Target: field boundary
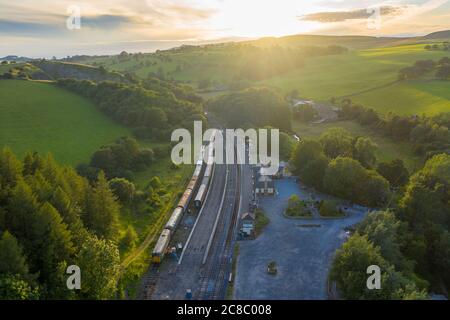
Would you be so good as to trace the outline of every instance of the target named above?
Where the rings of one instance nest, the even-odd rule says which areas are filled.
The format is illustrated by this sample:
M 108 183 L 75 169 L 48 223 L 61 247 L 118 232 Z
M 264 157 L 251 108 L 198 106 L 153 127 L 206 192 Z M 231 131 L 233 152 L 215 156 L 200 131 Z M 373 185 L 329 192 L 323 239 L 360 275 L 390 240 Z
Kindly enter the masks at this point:
M 367 89 L 341 96 L 340 96 L 336 98 L 343 99 L 348 98 L 363 94 L 371 92 L 377 90 L 386 88 L 394 85 L 401 82 L 401 80 L 397 80 L 381 85 Z

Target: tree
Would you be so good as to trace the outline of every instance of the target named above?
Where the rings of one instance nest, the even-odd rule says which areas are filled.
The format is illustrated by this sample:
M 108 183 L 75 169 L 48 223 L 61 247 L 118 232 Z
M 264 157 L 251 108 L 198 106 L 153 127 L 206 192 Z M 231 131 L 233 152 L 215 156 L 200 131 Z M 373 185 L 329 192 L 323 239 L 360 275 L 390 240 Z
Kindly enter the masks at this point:
M 345 199 L 348 199 L 365 205 L 374 206 L 383 204 L 387 199 L 389 195 L 389 183 L 382 177 L 374 171 L 365 169 L 358 161 L 350 158 L 338 157 L 330 162 L 325 172 L 324 181 L 324 187 L 329 193 Z
M 47 202 L 43 204 L 37 213 L 33 231 L 34 247 L 35 252 L 31 255 L 35 264 L 40 272 L 40 280 L 45 283 L 45 294 L 47 298 L 52 298 L 61 297 L 62 288 L 65 288 L 65 283 L 60 275 L 61 274 L 60 265 L 71 258 L 75 252 L 70 232 L 67 227 L 63 222 L 61 217 L 55 208 Z
M 339 249 L 336 252 L 332 267 L 330 271 L 330 278 L 336 282 L 338 287 L 344 298 L 349 299 L 356 299 L 369 298 L 371 291 L 367 289 L 366 282 L 368 277 L 367 272 L 367 268 L 372 265 L 378 265 L 383 271 L 388 265 L 381 255 L 379 249 L 370 242 L 366 236 L 362 236 L 356 233 Z
M 293 150 L 295 146 L 295 142 L 294 142 L 292 137 L 291 137 L 287 134 L 283 132 L 280 132 L 279 139 L 279 154 L 281 159 L 285 160 L 289 160 L 291 156 Z
M 101 149 L 97 151 L 92 155 L 91 162 L 91 166 L 102 169 L 103 170 L 107 172 L 112 172 L 116 167 L 117 166 L 115 157 L 113 152 L 111 148 L 101 148 Z
M 330 128 L 324 132 L 321 136 L 319 140 L 323 147 L 324 152 L 327 157 L 333 159 L 339 156 L 352 156 L 352 152 L 353 138 L 349 132 L 344 129 L 340 128 Z
M 234 93 L 223 95 L 209 101 L 207 107 L 211 111 L 220 117 L 225 120 L 226 124 L 235 128 L 244 128 L 249 126 L 258 127 L 271 126 L 287 132 L 291 131 L 291 113 L 287 102 L 279 93 L 267 88 L 251 88 Z
M 106 178 L 104 173 L 100 171 L 96 184 L 92 191 L 88 194 L 87 213 L 85 222 L 87 227 L 100 237 L 114 241 L 117 241 L 118 235 L 120 208 Z
M 138 240 L 138 236 L 135 230 L 132 225 L 129 225 L 127 228 L 125 235 L 122 240 L 122 242 L 125 246 L 127 248 L 131 250 L 135 248 L 136 243 Z
M 337 202 L 332 200 L 328 200 L 326 199 L 321 201 L 319 208 L 320 215 L 324 217 L 336 217 L 341 216 L 344 214 L 343 213 L 338 206 Z
M 375 171 L 373 170 L 365 170 L 365 176 L 363 181 L 366 181 L 361 185 L 362 193 L 360 201 L 364 204 L 370 206 L 375 207 L 383 205 L 387 202 L 390 196 L 390 189 L 389 182 Z
M 305 184 L 314 186 L 317 188 L 322 188 L 323 176 L 328 164 L 328 160 L 324 154 L 320 143 L 314 140 L 309 140 L 305 139 L 298 144 L 292 154 L 291 163 L 294 174 L 299 176 Z
M 411 259 L 415 259 L 417 262 L 416 270 L 432 283 L 443 281 L 445 285 L 450 285 L 450 278 L 447 271 L 450 267 L 450 236 L 449 232 L 450 222 L 450 155 L 444 154 L 440 154 L 435 156 L 426 162 L 425 167 L 413 175 L 410 179 L 403 196 L 400 200 L 398 214 L 399 218 L 407 223 L 412 236 L 405 251 Z M 432 275 L 439 275 L 440 279 L 438 280 Z
M 357 229 L 359 233 L 367 236 L 368 240 L 372 242 L 376 246 L 380 248 L 380 251 L 383 257 L 390 263 L 401 270 L 411 267 L 404 257 L 400 249 L 402 244 L 401 239 L 400 231 L 404 232 L 400 221 L 395 216 L 393 212 L 387 211 L 381 211 L 379 212 L 372 212 L 359 224 Z
M 450 65 L 443 65 L 439 67 L 436 72 L 436 78 L 440 79 L 441 80 L 447 80 L 450 76 Z
M 8 274 L 13 275 L 17 274 L 25 278 L 28 274 L 28 268 L 24 254 L 15 237 L 5 230 L 0 240 L 0 274 Z
M 119 276 L 120 268 L 120 259 L 119 252 L 116 245 L 112 242 L 104 239 L 99 239 L 93 235 L 88 235 L 82 245 L 76 259 L 78 265 L 82 271 L 83 284 L 81 287 L 80 297 L 84 299 L 110 299 L 114 297 L 117 289 L 116 285 Z
M 16 184 L 22 177 L 22 164 L 15 156 L 9 148 L 4 148 L 0 153 L 0 183 L 2 186 L 2 188 L 13 188 Z
M 378 147 L 370 138 L 358 137 L 354 146 L 354 159 L 358 160 L 363 166 L 367 168 L 371 168 L 375 165 L 376 161 L 376 152 Z
M 338 157 L 330 162 L 328 167 L 325 172 L 324 181 L 324 186 L 327 191 L 336 196 L 355 201 L 361 200 L 361 187 L 368 181 L 364 181 L 365 176 L 365 169 L 357 161 L 350 158 Z
M 368 239 L 367 236 L 362 236 L 357 232 L 339 249 L 337 250 L 330 273 L 330 278 L 335 281 L 339 290 L 342 294 L 344 298 L 357 300 L 362 299 L 426 299 L 426 292 L 418 290 L 413 281 L 406 278 L 403 274 L 399 272 L 383 258 L 378 247 L 374 246 Z M 366 283 L 368 278 L 367 269 L 370 265 L 375 265 L 380 268 L 381 276 L 381 286 L 380 290 L 368 290 Z
M 389 162 L 382 162 L 378 164 L 377 170 L 379 174 L 389 181 L 390 185 L 394 187 L 400 187 L 405 185 L 408 181 L 409 177 L 409 173 L 404 164 L 402 160 L 398 159 L 395 159 Z
M 65 223 L 70 226 L 79 224 L 81 221 L 78 210 L 71 202 L 71 200 L 67 193 L 63 191 L 61 187 L 57 187 L 52 196 L 51 203 L 57 210 L 61 215 Z
M 133 183 L 123 178 L 115 178 L 111 180 L 110 180 L 109 184 L 114 194 L 121 202 L 126 204 L 127 203 L 131 202 L 134 196 L 136 189 Z
M 149 184 L 152 188 L 157 190 L 161 188 L 162 187 L 162 183 L 159 177 L 157 176 L 155 176 L 151 178 Z
M 400 216 L 410 224 L 413 229 L 420 230 L 429 222 L 448 225 L 449 224 L 450 210 L 448 203 L 450 197 L 449 193 L 450 175 L 450 155 L 441 154 L 434 157 L 426 162 L 424 168 L 412 176 L 406 188 L 406 192 L 400 202 Z
M 139 153 L 137 162 L 141 165 L 141 166 L 146 167 L 150 166 L 155 160 L 155 154 L 153 150 L 149 148 L 143 148 Z
M 7 213 L 5 219 L 7 228 L 18 238 L 20 242 L 24 244 L 27 252 L 32 251 L 31 244 L 33 237 L 33 225 L 36 213 L 39 209 L 39 205 L 36 197 L 33 193 L 31 189 L 23 180 L 19 180 L 16 186 L 12 191 L 8 202 Z
M 32 175 L 38 170 L 42 170 L 44 166 L 44 159 L 35 152 L 36 153 L 27 153 L 24 159 L 23 164 L 23 176 Z
M 38 288 L 33 288 L 24 280 L 18 275 L 0 274 L 0 300 L 35 300 L 39 299 L 39 295 Z

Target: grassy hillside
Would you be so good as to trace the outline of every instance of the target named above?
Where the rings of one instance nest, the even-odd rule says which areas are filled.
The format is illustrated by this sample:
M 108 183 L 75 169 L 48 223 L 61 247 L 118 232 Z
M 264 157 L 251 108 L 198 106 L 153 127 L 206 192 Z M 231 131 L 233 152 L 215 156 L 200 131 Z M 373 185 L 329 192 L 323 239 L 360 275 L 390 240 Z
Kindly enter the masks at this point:
M 398 114 L 421 114 L 434 115 L 444 111 L 450 112 L 450 82 L 437 80 L 427 81 L 418 81 L 407 81 L 393 84 L 393 85 L 371 91 L 351 97 L 353 101 L 360 103 L 366 106 L 371 107 L 382 112 L 387 112 L 392 111 Z
M 15 67 L 20 67 L 24 65 L 26 63 L 17 63 L 13 64 L 5 64 L 7 65 L 0 64 L 0 74 L 2 74 L 9 71 L 11 69 Z
M 319 57 L 309 60 L 304 68 L 296 70 L 282 76 L 273 78 L 260 83 L 280 88 L 285 94 L 294 89 L 298 90 L 302 96 L 318 100 L 327 100 L 331 97 L 351 96 L 352 100 L 359 102 L 382 112 L 391 111 L 401 114 L 425 113 L 432 114 L 448 109 L 448 96 L 444 93 L 450 90 L 450 82 L 431 82 L 427 81 L 393 84 L 398 78 L 398 71 L 402 68 L 412 65 L 415 61 L 427 59 L 437 60 L 442 57 L 450 55 L 449 52 L 424 50 L 424 45 L 415 44 L 392 47 L 387 47 L 355 51 L 336 56 Z
M 94 151 L 104 144 L 112 142 L 120 136 L 130 134 L 127 129 L 115 123 L 96 109 L 94 105 L 87 100 L 72 93 L 56 87 L 49 83 L 14 80 L 0 80 L 0 146 L 10 146 L 17 155 L 23 156 L 26 151 L 33 150 L 43 153 L 52 152 L 56 159 L 62 163 L 74 165 L 88 160 Z
M 413 64 L 418 60 L 431 59 L 435 61 L 445 56 L 450 56 L 450 52 L 425 50 L 425 43 L 429 43 L 431 39 L 417 38 L 404 39 L 361 37 L 334 37 L 292 36 L 278 39 L 274 38 L 266 38 L 250 42 L 253 46 L 266 47 L 277 45 L 293 48 L 316 46 L 343 45 L 351 49 L 348 53 L 307 58 L 304 64 L 285 73 L 257 82 L 250 82 L 249 85 L 264 85 L 277 88 L 286 94 L 295 89 L 299 91 L 302 97 L 317 100 L 327 100 L 333 97 L 349 96 L 356 101 L 383 112 L 392 111 L 401 114 L 433 114 L 448 110 L 447 104 L 450 82 L 419 81 L 396 84 L 399 70 Z M 242 67 L 243 62 L 239 55 L 247 49 L 241 43 L 203 47 L 191 47 L 180 50 L 165 51 L 153 54 L 147 54 L 93 58 L 83 62 L 104 66 L 110 70 L 134 72 L 138 77 L 146 77 L 150 74 L 161 74 L 166 78 L 189 82 L 195 85 L 205 79 L 210 80 L 210 89 L 229 89 Z

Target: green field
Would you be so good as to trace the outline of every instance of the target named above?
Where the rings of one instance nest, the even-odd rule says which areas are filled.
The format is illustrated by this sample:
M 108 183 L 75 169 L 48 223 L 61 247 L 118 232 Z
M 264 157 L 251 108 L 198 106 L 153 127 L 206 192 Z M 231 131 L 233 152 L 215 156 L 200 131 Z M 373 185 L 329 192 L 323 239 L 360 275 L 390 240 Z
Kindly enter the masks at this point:
M 89 101 L 77 95 L 59 88 L 49 83 L 15 80 L 0 80 L 0 147 L 9 146 L 17 155 L 22 156 L 28 151 L 32 150 L 44 154 L 50 151 L 58 161 L 65 164 L 76 165 L 82 162 L 87 162 L 92 154 L 102 145 L 112 142 L 119 137 L 130 134 L 128 129 L 117 124 L 104 115 Z
M 326 130 L 333 127 L 340 127 L 345 129 L 350 132 L 353 136 L 364 136 L 369 137 L 378 145 L 377 158 L 377 162 L 389 161 L 397 158 L 403 160 L 406 166 L 410 172 L 413 172 L 422 166 L 421 159 L 413 154 L 411 145 L 404 142 L 396 142 L 392 140 L 374 132 L 370 129 L 364 127 L 353 121 L 340 121 L 318 124 L 305 124 L 295 121 L 293 124 L 293 129 L 300 138 L 317 138 Z
M 360 103 L 368 107 L 372 107 L 377 110 L 383 113 L 391 111 L 397 114 L 420 114 L 434 115 L 443 112 L 450 112 L 450 82 L 437 80 L 425 81 L 415 80 L 413 81 L 407 81 L 398 83 L 382 88 L 351 97 L 353 101 Z
M 449 103 L 450 81 L 434 81 L 431 73 L 428 78 L 415 81 L 397 83 L 399 70 L 412 65 L 418 60 L 430 59 L 436 61 L 445 56 L 450 56 L 450 52 L 425 50 L 425 43 L 418 43 L 417 39 L 405 39 L 397 40 L 387 39 L 380 41 L 369 38 L 348 37 L 341 44 L 352 48 L 348 53 L 307 58 L 304 65 L 286 73 L 250 84 L 273 87 L 286 94 L 295 89 L 305 98 L 321 101 L 328 100 L 333 97 L 346 97 L 382 112 L 392 111 L 399 114 L 433 114 L 450 110 Z M 212 81 L 212 89 L 226 90 L 241 69 L 243 61 L 239 58 L 239 49 L 230 45 L 226 46 L 200 47 L 184 51 L 168 51 L 155 54 L 147 54 L 139 57 L 131 56 L 127 58 L 111 57 L 93 58 L 83 63 L 103 64 L 107 69 L 133 72 L 138 76 L 144 78 L 151 73 L 162 72 L 166 78 L 190 83 L 195 86 L 204 78 Z M 272 39 L 259 40 L 251 43 L 258 46 L 268 46 L 274 43 L 293 48 L 303 45 L 327 45 L 339 43 L 339 38 L 291 38 L 287 37 L 276 42 Z
M 416 60 L 430 59 L 437 60 L 444 56 L 450 56 L 448 52 L 424 50 L 424 45 L 416 44 L 363 50 L 335 56 L 329 56 L 310 59 L 304 68 L 294 70 L 290 73 L 261 82 L 263 84 L 279 88 L 285 93 L 295 89 L 299 90 L 300 96 L 316 100 L 327 100 L 332 97 L 349 96 L 353 100 L 384 113 L 390 111 L 400 114 L 434 114 L 444 111 L 450 111 L 450 82 L 444 81 L 433 81 L 427 80 L 396 83 L 399 69 L 412 65 Z

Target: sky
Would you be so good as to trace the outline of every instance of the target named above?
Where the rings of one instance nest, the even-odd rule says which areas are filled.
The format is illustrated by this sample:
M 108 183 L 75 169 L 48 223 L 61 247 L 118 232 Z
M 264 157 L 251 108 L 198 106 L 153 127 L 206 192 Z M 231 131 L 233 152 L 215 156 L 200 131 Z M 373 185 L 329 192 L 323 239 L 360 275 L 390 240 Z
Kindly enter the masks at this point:
M 151 52 L 157 49 L 165 49 L 183 44 L 195 44 L 298 34 L 397 36 L 407 36 L 422 35 L 436 31 L 450 29 L 450 0 L 395 0 L 389 1 L 367 0 L 52 0 L 0 0 L 0 57 L 7 55 L 17 55 L 31 57 L 64 57 L 68 55 L 87 54 L 115 54 L 124 50 L 130 52 Z

